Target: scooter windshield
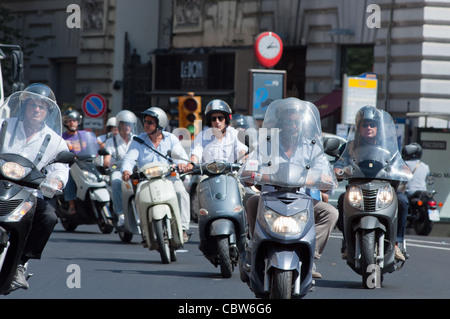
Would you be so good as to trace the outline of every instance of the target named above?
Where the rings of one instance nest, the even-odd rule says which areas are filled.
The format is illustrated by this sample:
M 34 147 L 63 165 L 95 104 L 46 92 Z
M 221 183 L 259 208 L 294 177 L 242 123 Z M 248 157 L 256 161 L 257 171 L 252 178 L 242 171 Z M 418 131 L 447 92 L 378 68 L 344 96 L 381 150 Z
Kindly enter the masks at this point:
M 54 101 L 35 93 L 24 91 L 19 91 L 12 94 L 4 103 L 0 108 L 0 154 L 17 154 L 31 161 L 40 170 L 54 157 L 59 148 L 59 143 L 63 142 L 61 135 L 62 131 L 61 114 L 58 106 Z
M 81 159 L 88 158 L 93 158 L 97 157 L 98 152 L 99 148 L 100 147 L 96 136 L 93 132 L 87 131 L 78 131 L 79 134 L 77 134 L 78 138 L 80 141 L 81 149 L 77 152 L 75 153 L 77 157 L 77 158 Z
M 400 181 L 408 181 L 412 176 L 410 171 L 400 154 L 397 139 L 397 135 L 394 122 L 390 114 L 382 110 L 370 107 L 363 107 L 357 112 L 355 124 L 351 127 L 346 146 L 341 156 L 333 167 L 340 169 L 342 174 L 342 178 L 371 178 Z M 367 116 L 368 110 L 374 115 Z
M 296 188 L 305 187 L 323 190 L 334 189 L 337 185 L 337 181 L 329 163 L 324 153 L 319 112 L 314 104 L 294 98 L 288 98 L 273 101 L 269 106 L 265 114 L 263 124 L 258 133 L 258 145 L 250 154 L 239 172 L 240 179 L 245 182 L 283 187 Z

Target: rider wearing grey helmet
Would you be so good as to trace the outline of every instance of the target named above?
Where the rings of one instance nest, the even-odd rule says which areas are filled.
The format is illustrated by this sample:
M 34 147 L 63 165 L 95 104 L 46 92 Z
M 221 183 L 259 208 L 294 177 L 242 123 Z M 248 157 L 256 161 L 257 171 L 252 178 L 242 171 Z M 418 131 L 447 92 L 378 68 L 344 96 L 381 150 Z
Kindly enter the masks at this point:
M 138 135 L 146 144 L 151 146 L 157 150 L 162 154 L 167 154 L 169 150 L 178 157 L 187 159 L 188 157 L 178 138 L 171 133 L 164 131 L 169 122 L 166 114 L 160 107 L 150 107 L 142 113 L 145 132 Z M 123 180 L 128 181 L 135 165 L 139 167 L 152 162 L 157 162 L 168 163 L 166 159 L 149 149 L 148 147 L 133 140 L 123 160 L 121 171 Z M 188 234 L 190 218 L 190 204 L 189 195 L 178 175 L 170 178 L 175 188 L 177 194 L 181 215 L 181 222 L 184 235 L 184 243 L 189 239 Z M 181 160 L 174 160 L 178 165 L 181 170 L 185 170 L 186 162 Z

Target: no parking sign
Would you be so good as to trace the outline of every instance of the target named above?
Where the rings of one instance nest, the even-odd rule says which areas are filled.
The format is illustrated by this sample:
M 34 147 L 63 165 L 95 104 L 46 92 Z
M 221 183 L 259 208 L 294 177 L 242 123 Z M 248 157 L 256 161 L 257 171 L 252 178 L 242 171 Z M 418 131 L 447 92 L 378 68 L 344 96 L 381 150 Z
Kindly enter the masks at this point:
M 82 105 L 83 110 L 86 115 L 93 118 L 98 118 L 102 116 L 106 111 L 107 105 L 106 106 L 106 101 L 102 95 L 95 93 L 90 93 L 83 98 Z

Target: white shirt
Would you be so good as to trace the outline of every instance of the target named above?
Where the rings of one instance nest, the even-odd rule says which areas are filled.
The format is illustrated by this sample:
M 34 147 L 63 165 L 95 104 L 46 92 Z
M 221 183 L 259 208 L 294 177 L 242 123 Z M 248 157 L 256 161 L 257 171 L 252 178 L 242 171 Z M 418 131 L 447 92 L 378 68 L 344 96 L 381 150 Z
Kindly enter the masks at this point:
M 127 144 L 122 137 L 121 137 L 119 133 L 114 136 L 106 139 L 105 144 L 105 148 L 111 156 L 110 165 L 117 164 L 121 164 L 123 159 L 127 153 L 128 149 L 131 144 L 133 140 L 131 136 Z
M 247 152 L 247 146 L 238 140 L 238 131 L 232 127 L 228 126 L 224 137 L 220 141 L 214 136 L 212 128 L 207 128 L 198 134 L 191 147 L 191 156 L 194 155 L 199 159 L 199 163 L 203 163 L 218 159 L 233 163 L 239 158 L 239 154 L 243 151 Z
M 137 164 L 138 168 L 142 167 L 146 164 L 153 162 L 157 162 L 168 163 L 166 159 L 155 152 L 146 146 L 133 140 L 123 160 L 122 165 L 121 172 L 127 171 L 132 172 L 135 165 Z M 163 138 L 157 148 L 154 146 L 147 133 L 142 133 L 138 136 L 148 145 L 156 149 L 162 154 L 166 155 L 170 149 L 172 154 L 176 154 L 181 158 L 188 159 L 187 155 L 178 138 L 171 133 L 163 131 Z M 174 160 L 175 163 L 187 163 L 187 162 L 180 160 Z
M 421 162 L 417 159 L 413 160 L 409 160 L 405 161 L 405 162 L 413 173 L 413 179 L 408 182 L 406 192 L 408 195 L 412 194 L 417 191 L 427 191 L 426 181 L 427 177 L 430 173 L 429 167 L 426 163 Z
M 3 153 L 11 153 L 18 154 L 34 162 L 43 142 L 45 137 L 49 134 L 50 138 L 48 145 L 43 153 L 41 159 L 36 165 L 37 169 L 42 170 L 45 166 L 46 175 L 54 176 L 62 182 L 64 186 L 66 185 L 69 173 L 69 168 L 68 164 L 58 163 L 47 165 L 47 163 L 54 159 L 60 152 L 69 150 L 64 140 L 49 127 L 45 126 L 31 137 L 27 143 L 24 128 L 23 123 L 21 120 L 16 127 L 17 118 L 7 119 L 8 123 L 8 127 L 5 137 L 5 142 L 3 146 Z M 40 193 L 35 190 L 31 190 L 34 194 L 42 197 Z M 10 144 L 9 142 L 12 136 L 14 143 Z

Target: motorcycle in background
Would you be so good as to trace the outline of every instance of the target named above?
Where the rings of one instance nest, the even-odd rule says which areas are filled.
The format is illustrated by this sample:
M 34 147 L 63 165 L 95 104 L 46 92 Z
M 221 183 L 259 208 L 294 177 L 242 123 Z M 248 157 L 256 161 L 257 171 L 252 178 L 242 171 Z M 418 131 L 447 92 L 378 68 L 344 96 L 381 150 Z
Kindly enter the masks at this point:
M 407 221 L 408 221 L 407 227 L 413 227 L 416 233 L 419 235 L 427 236 L 432 230 L 434 222 L 438 222 L 440 218 L 439 214 L 440 212 L 438 207 L 442 207 L 442 203 L 435 200 L 434 196 L 437 193 L 434 188 L 434 178 L 429 175 L 427 183 L 432 189 L 425 191 L 417 191 L 408 197 L 410 203 Z
M 229 163 L 219 160 L 215 160 L 211 162 L 198 165 L 194 168 L 194 174 L 199 174 L 203 175 L 197 187 L 198 203 L 198 219 L 200 243 L 199 248 L 207 259 L 216 267 L 220 266 L 221 275 L 225 278 L 231 278 L 234 268 L 238 263 L 240 251 L 244 249 L 247 227 L 246 218 L 239 187 L 239 182 L 236 177 L 236 173 L 242 164 Z
M 110 210 L 111 198 L 105 181 L 108 177 L 102 173 L 104 168 L 97 163 L 96 159 L 98 154 L 99 145 L 96 141 L 96 136 L 91 132 L 87 132 L 95 136 L 86 142 L 86 148 L 77 154 L 74 163 L 70 166 L 71 174 L 77 187 L 75 203 L 77 213 L 73 215 L 69 215 L 69 203 L 65 202 L 64 195 L 59 195 L 55 196 L 56 212 L 61 221 L 63 228 L 67 231 L 74 231 L 78 225 L 85 224 L 97 224 L 101 232 L 105 234 L 111 233 L 114 228 L 113 215 Z
M 350 180 L 344 199 L 344 231 L 347 253 L 347 264 L 358 274 L 362 276 L 362 283 L 365 288 L 379 288 L 383 279 L 383 275 L 401 269 L 405 261 L 396 261 L 394 257 L 398 218 L 397 216 L 398 204 L 396 192 L 391 184 L 406 182 L 413 177 L 402 158 L 398 149 L 397 143 L 392 143 L 397 137 L 394 123 L 391 116 L 382 110 L 375 110 L 373 117 L 378 123 L 379 128 L 375 145 L 365 143 L 355 127 L 351 129 L 345 150 L 334 166 L 338 171 L 338 177 Z M 361 108 L 360 113 L 365 112 Z

